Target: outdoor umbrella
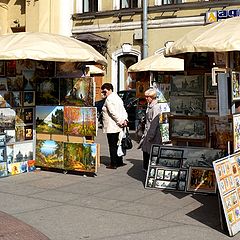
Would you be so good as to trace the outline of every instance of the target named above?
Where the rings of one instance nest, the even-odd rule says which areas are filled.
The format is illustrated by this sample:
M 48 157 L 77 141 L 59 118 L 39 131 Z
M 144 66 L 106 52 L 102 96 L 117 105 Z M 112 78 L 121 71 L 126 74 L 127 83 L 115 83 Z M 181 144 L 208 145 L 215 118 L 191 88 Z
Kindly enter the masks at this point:
M 23 32 L 19 33 L 15 33 L 3 35 L 0 36 L 0 60 L 22 59 L 43 60 L 48 61 L 71 62 L 93 62 L 105 65 L 107 64 L 107 60 L 97 51 L 91 46 L 85 43 L 80 41 L 73 38 L 60 35 L 48 33 L 30 32 Z
M 176 41 L 171 45 L 168 46 L 165 50 L 165 56 L 174 56 L 189 52 L 219 52 L 236 51 L 240 51 L 240 37 L 239 33 L 240 25 L 240 17 L 235 17 L 224 20 L 207 25 L 195 30 L 191 31 Z
M 161 53 L 155 54 L 144 59 L 134 64 L 128 68 L 128 72 L 132 72 L 151 71 L 183 71 L 184 69 L 184 61 L 181 59 L 169 57 L 165 57 L 162 51 Z

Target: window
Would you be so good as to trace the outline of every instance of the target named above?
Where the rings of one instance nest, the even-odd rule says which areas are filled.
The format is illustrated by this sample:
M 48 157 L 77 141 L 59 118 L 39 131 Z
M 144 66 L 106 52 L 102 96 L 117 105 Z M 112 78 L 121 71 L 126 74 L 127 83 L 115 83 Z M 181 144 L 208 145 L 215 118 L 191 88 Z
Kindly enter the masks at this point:
M 84 0 L 83 3 L 83 12 L 97 12 L 98 10 L 98 0 Z
M 180 4 L 185 2 L 185 0 L 155 0 L 155 5 L 167 5 L 176 4 Z
M 126 8 L 137 8 L 138 6 L 138 0 L 120 0 L 120 7 L 121 9 Z

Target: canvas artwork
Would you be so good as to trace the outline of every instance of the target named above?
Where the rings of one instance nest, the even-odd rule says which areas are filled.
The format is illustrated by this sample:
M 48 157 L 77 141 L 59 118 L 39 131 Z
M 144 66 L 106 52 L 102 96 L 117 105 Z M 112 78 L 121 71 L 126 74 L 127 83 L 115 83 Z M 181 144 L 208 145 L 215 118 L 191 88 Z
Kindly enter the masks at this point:
M 16 108 L 15 111 L 16 114 L 15 119 L 15 124 L 18 125 L 23 125 L 24 123 L 24 109 L 22 108 Z
M 59 77 L 73 78 L 78 77 L 83 77 L 85 74 L 85 65 L 81 63 L 75 62 L 56 62 L 56 76 Z
M 51 61 L 36 61 L 36 75 L 40 77 L 54 77 L 55 75 L 55 62 Z
M 184 149 L 184 153 L 183 157 L 182 168 L 187 169 L 192 166 L 193 167 L 205 167 L 212 168 L 213 166 L 213 161 L 214 161 L 223 157 L 224 155 L 224 151 L 220 149 L 203 148 L 201 147 L 197 148 L 191 147 L 193 148 L 189 147 Z
M 36 100 L 36 104 L 39 105 L 58 105 L 60 101 L 60 97 L 59 95 L 60 91 L 59 86 L 59 79 L 57 78 L 39 78 L 37 82 Z
M 206 98 L 205 101 L 205 112 L 208 114 L 217 114 L 218 112 L 218 102 L 217 98 Z
M 34 145 L 32 141 L 30 141 L 22 143 L 14 144 L 14 162 L 22 162 L 34 159 L 33 157 L 33 153 Z
M 203 97 L 199 96 L 171 96 L 170 99 L 171 99 L 170 104 L 170 109 L 172 114 L 177 115 L 191 115 L 196 116 L 203 115 Z
M 214 52 L 214 62 L 217 67 L 227 67 L 227 53 L 225 52 Z
M 6 145 L 6 134 L 4 133 L 0 133 L 0 147 L 5 147 Z
M 86 107 L 89 106 L 93 106 L 94 102 L 94 83 L 92 78 L 90 77 L 86 77 L 82 78 L 75 78 L 71 80 L 65 81 L 65 79 L 60 79 L 61 89 L 61 97 L 60 95 L 61 104 L 66 105 Z M 70 84 L 67 87 L 66 84 Z
M 162 143 L 166 143 L 170 141 L 169 134 L 169 123 L 164 123 L 166 124 L 160 124 L 160 129 L 161 133 Z
M 177 75 L 179 76 L 173 76 L 173 78 L 171 82 L 171 96 L 175 95 L 176 96 L 189 96 L 187 95 L 196 96 L 202 96 L 203 94 L 203 76 L 201 75 L 195 75 L 183 76 Z
M 0 76 L 5 76 L 5 61 L 0 61 Z
M 23 105 L 24 107 L 29 106 L 35 106 L 35 91 L 24 91 L 23 94 Z
M 210 98 L 211 97 L 216 98 L 217 96 L 217 87 L 212 85 L 212 74 L 210 73 L 205 73 L 204 84 L 204 97 L 206 97 Z
M 22 105 L 22 92 L 18 91 L 13 91 L 15 92 L 11 92 L 11 106 L 14 107 L 21 107 Z
M 21 75 L 17 75 L 14 77 L 7 77 L 8 89 L 10 91 L 19 91 L 23 90 L 23 76 Z
M 210 130 L 209 130 L 211 138 L 211 147 L 217 149 L 222 149 L 226 151 L 228 151 L 228 143 L 232 142 L 233 138 L 233 125 L 232 118 L 230 118 L 227 116 L 220 117 L 218 116 L 213 116 L 209 117 L 209 122 Z
M 23 87 L 24 91 L 31 91 L 36 89 L 36 85 L 35 78 L 36 78 L 35 74 L 35 70 L 23 70 L 23 75 L 24 85 Z
M 95 143 L 90 143 L 92 144 L 86 143 L 64 143 L 64 169 L 77 171 L 90 172 L 97 172 L 97 144 Z
M 20 60 L 16 60 L 16 72 L 18 75 L 22 75 L 23 73 L 23 71 L 28 70 L 34 70 L 35 72 L 36 65 L 36 61 L 34 60 L 26 59 L 22 59 Z
M 14 110 L 9 108 L 3 108 L 1 109 L 0 107 L 0 128 L 5 129 L 14 129 L 15 127 L 15 118 L 16 114 Z
M 195 167 L 190 167 L 189 170 L 189 175 L 187 187 L 187 191 L 198 193 L 216 193 L 216 188 L 217 184 L 215 176 L 214 169 L 213 168 Z
M 10 61 L 6 61 L 6 76 L 13 77 L 16 75 L 16 60 L 8 60 Z
M 63 106 L 36 106 L 36 132 L 39 133 L 58 134 L 63 134 Z
M 236 152 L 240 150 L 240 114 L 234 114 L 233 117 L 233 148 L 234 152 Z
M 6 135 L 6 144 L 11 144 L 15 142 L 15 130 L 4 130 L 4 131 Z
M 182 159 L 166 158 L 162 157 L 158 157 L 156 165 L 159 166 L 171 168 L 180 168 L 181 166 Z
M 169 118 L 170 120 L 170 139 L 172 140 L 176 140 L 197 141 L 207 141 L 208 137 L 208 121 L 207 117 L 193 117 L 187 116 L 189 117 L 181 116 L 174 116 Z
M 0 162 L 7 162 L 6 155 L 6 148 L 7 147 L 3 146 L 1 147 L 0 148 Z
M 28 126 L 24 126 L 24 132 L 25 140 L 32 140 L 33 138 L 33 125 L 26 125 Z
M 162 158 L 180 159 L 184 158 L 183 157 L 184 150 L 182 149 L 178 149 L 171 147 L 165 148 L 167 147 L 161 147 L 160 151 L 160 155 L 158 155 Z
M 21 173 L 21 163 L 19 162 L 14 162 L 16 163 L 8 164 L 7 168 L 8 166 L 8 173 L 11 175 L 16 175 Z
M 12 107 L 11 106 L 11 92 L 5 91 L 0 91 L 0 108 Z
M 11 145 L 7 145 L 6 148 L 6 155 L 7 163 L 9 164 L 14 163 L 14 145 L 13 144 Z
M 36 145 L 36 159 L 35 164 L 36 166 L 54 168 L 63 169 L 64 167 L 63 163 L 64 151 L 64 147 L 63 142 L 61 142 L 50 140 L 37 140 Z
M 232 101 L 239 101 L 240 99 L 240 72 L 238 72 L 232 71 L 231 74 L 231 85 L 232 97 Z
M 25 141 L 25 140 L 24 125 L 16 125 L 15 128 L 15 140 L 16 142 L 20 142 Z
M 136 84 L 136 97 L 139 98 L 143 98 L 146 96 L 144 95 L 145 91 L 149 88 L 149 82 L 147 81 L 137 81 Z
M 8 89 L 7 78 L 5 77 L 0 77 L 0 91 L 8 91 Z
M 23 113 L 23 119 L 24 123 L 33 123 L 34 113 L 34 112 L 33 108 L 24 108 Z
M 8 176 L 7 165 L 7 163 L 5 162 L 0 162 L 0 177 L 4 177 Z
M 36 170 L 35 161 L 36 160 L 28 160 L 27 163 L 28 168 L 28 172 L 31 172 Z
M 68 135 L 81 136 L 96 136 L 97 132 L 96 126 L 97 116 L 97 112 L 95 107 L 75 107 L 65 106 L 64 109 L 64 134 Z

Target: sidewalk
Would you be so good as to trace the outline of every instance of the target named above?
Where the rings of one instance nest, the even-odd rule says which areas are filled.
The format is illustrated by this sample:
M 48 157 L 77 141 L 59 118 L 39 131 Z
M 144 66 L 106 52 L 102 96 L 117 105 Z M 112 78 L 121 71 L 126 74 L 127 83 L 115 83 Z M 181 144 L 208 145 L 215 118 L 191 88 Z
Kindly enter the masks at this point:
M 234 240 L 239 239 L 239 234 L 230 238 L 226 233 L 221 231 L 217 196 L 189 194 L 185 193 L 146 189 L 144 188 L 145 174 L 142 170 L 142 152 L 136 148 L 137 144 L 135 142 L 133 149 L 128 151 L 125 161 L 127 165 L 114 170 L 105 167 L 109 162 L 106 137 L 100 128 L 96 141 L 101 144 L 101 165 L 96 177 L 88 177 L 75 174 L 67 174 L 45 171 L 39 171 L 12 176 L 0 179 L 0 221 L 0 239 L 9 239 L 13 240 L 23 239 L 47 239 L 45 236 L 52 240 L 76 240 L 80 239 L 97 240 L 154 240 L 159 239 L 170 240 L 197 240 L 216 239 L 221 240 L 230 239 Z M 20 237 L 19 233 L 26 233 L 31 230 L 38 233 L 40 238 L 36 234 L 33 238 Z M 20 238 L 9 237 L 12 232 Z M 2 226 L 9 218 L 7 227 Z

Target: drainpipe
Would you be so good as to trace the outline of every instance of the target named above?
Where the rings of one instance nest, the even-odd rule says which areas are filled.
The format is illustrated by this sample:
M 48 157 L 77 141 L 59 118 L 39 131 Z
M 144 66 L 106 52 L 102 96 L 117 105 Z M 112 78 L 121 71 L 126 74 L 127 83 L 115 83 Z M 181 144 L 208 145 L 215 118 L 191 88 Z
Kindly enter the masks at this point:
M 142 57 L 143 59 L 147 57 L 148 55 L 148 45 L 147 30 L 147 14 L 148 0 L 143 0 L 143 55 Z

